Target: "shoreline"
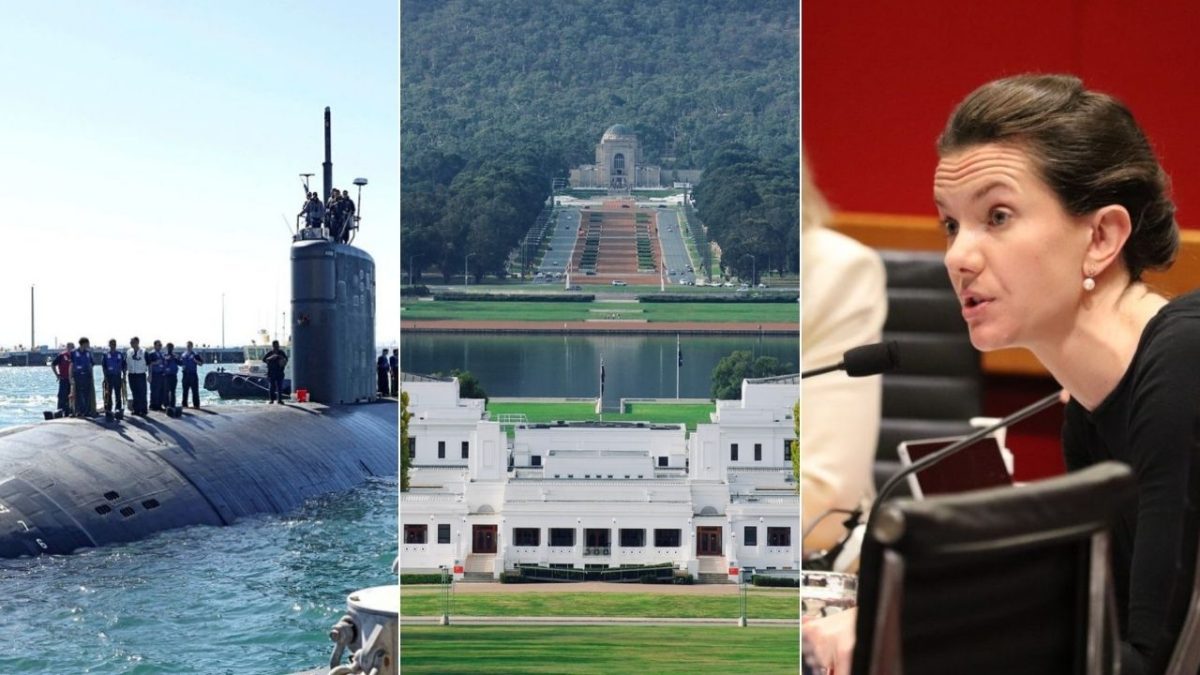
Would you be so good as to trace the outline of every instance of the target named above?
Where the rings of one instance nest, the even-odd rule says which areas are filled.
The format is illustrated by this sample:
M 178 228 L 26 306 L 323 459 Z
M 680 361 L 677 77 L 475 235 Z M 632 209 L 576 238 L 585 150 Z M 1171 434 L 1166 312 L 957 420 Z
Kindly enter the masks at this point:
M 746 335 L 799 336 L 799 322 L 738 323 L 667 322 L 657 323 L 606 320 L 602 321 L 482 321 L 460 320 L 401 320 L 401 332 L 428 333 L 515 333 L 569 335 L 594 334 L 663 334 Z

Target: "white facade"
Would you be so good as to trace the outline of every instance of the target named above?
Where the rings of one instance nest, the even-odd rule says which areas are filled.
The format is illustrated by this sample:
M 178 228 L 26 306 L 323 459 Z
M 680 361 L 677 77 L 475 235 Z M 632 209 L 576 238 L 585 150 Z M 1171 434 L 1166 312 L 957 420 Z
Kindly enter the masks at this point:
M 457 399 L 457 383 L 401 383 L 410 396 L 411 491 L 401 493 L 401 567 L 406 573 L 452 568 L 458 577 L 466 574 L 496 576 L 521 564 L 588 568 L 667 563 L 707 580 L 725 580 L 739 567 L 799 570 L 800 549 L 799 503 L 785 441 L 794 438 L 792 408 L 798 396 L 798 384 L 745 383 L 742 401 L 720 403 L 709 424 L 700 424 L 689 439 L 683 425 L 587 422 L 516 425 L 510 442 L 496 422 L 487 421 L 481 402 Z M 410 386 L 423 389 L 413 397 Z M 737 459 L 729 453 L 737 445 Z

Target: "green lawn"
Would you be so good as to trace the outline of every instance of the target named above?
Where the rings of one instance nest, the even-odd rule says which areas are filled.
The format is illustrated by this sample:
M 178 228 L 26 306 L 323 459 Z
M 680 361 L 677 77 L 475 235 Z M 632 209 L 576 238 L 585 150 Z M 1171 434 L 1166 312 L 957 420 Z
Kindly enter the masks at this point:
M 709 414 L 715 410 L 715 404 L 692 404 L 640 403 L 631 405 L 631 413 L 621 414 L 607 412 L 603 415 L 606 421 L 642 421 L 662 423 L 686 423 L 689 430 L 694 431 L 698 422 L 706 423 L 710 421 Z M 550 422 L 558 420 L 576 421 L 597 419 L 595 412 L 594 403 L 578 402 L 555 403 L 499 402 L 490 402 L 486 408 L 494 420 L 499 414 L 524 413 L 530 423 Z
M 703 673 L 796 673 L 799 669 L 799 629 L 767 627 L 661 626 L 401 626 L 401 670 L 405 673 L 635 673 L 685 673 L 692 675 Z
M 671 303 L 606 302 L 602 303 L 569 302 L 424 301 L 404 303 L 403 320 L 556 321 L 581 321 L 591 318 L 607 318 L 610 313 L 625 319 L 645 320 L 649 322 L 757 323 L 798 322 L 798 312 L 795 303 L 705 303 L 701 302 Z
M 549 593 L 470 593 L 453 595 L 451 602 L 451 615 L 478 616 L 588 616 L 686 618 L 737 618 L 740 614 L 740 598 L 737 594 L 720 596 L 644 593 L 587 593 L 553 592 Z M 795 589 L 752 589 L 747 596 L 747 616 L 751 618 L 784 619 L 799 619 L 799 595 Z M 401 616 L 433 616 L 442 614 L 443 601 L 440 587 L 429 587 L 417 590 L 407 586 L 402 593 Z

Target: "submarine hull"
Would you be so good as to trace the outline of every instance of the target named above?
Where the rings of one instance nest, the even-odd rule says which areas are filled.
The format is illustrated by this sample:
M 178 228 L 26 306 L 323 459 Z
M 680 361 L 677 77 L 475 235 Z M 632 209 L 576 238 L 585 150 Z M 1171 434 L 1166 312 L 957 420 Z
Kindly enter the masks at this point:
M 191 525 L 226 525 L 252 514 L 289 512 L 314 496 L 349 489 L 372 477 L 397 475 L 398 406 L 394 400 L 368 404 L 329 407 L 321 404 L 293 404 L 270 406 L 217 406 L 184 412 L 183 418 L 130 418 L 118 425 L 79 419 L 66 419 L 0 431 L 0 558 L 70 553 L 79 549 L 140 539 L 159 531 Z

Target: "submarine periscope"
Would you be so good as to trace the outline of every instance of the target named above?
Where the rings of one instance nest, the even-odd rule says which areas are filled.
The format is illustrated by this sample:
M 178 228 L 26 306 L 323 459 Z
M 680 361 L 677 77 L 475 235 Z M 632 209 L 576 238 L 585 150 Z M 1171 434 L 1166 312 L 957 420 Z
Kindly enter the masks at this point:
M 293 387 L 308 390 L 310 402 L 279 405 L 223 405 L 183 411 L 181 416 L 126 417 L 121 423 L 65 418 L 0 430 L 0 558 L 47 554 L 67 554 L 85 548 L 137 540 L 164 530 L 192 525 L 228 525 L 253 514 L 290 512 L 312 497 L 349 489 L 373 477 L 397 475 L 398 403 L 376 396 L 374 378 L 376 280 L 372 256 L 353 245 L 337 241 L 322 228 L 299 229 L 291 243 Z M 328 197 L 333 179 L 330 157 L 330 110 L 325 108 L 325 193 Z

